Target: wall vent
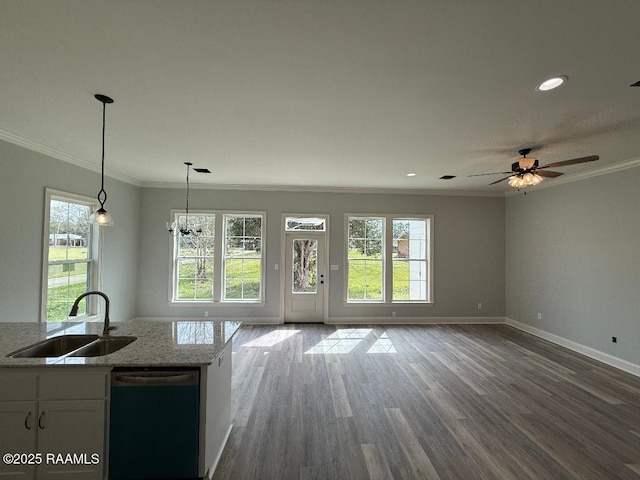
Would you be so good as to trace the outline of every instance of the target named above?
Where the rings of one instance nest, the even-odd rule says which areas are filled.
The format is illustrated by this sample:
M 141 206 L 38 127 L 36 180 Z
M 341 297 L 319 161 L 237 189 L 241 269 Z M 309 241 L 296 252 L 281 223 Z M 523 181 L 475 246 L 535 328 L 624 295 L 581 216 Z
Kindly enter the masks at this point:
M 449 180 L 457 177 L 454 175 L 444 175 L 438 178 L 445 180 Z

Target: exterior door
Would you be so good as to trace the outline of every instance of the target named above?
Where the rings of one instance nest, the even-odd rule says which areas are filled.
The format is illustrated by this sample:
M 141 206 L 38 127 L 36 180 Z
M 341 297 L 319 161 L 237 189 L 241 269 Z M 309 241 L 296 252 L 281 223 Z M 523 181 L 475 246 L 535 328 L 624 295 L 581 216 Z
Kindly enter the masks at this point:
M 284 264 L 285 268 L 285 299 L 284 318 L 285 322 L 324 322 L 325 314 L 325 293 L 327 286 L 326 263 L 325 250 L 325 234 L 300 231 L 286 233 L 286 243 Z

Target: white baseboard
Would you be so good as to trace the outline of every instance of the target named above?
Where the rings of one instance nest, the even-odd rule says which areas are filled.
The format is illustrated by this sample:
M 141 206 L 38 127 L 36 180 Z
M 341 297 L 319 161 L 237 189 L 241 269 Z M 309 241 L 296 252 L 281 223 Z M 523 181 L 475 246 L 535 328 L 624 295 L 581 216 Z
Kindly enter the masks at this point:
M 549 341 L 614 367 L 636 376 L 640 376 L 640 366 L 609 354 L 578 343 L 518 321 L 506 317 L 506 324 L 518 329 Z
M 441 324 L 505 324 L 505 317 L 375 317 L 367 316 L 365 317 L 330 317 L 327 321 L 328 324 L 414 324 L 418 325 Z

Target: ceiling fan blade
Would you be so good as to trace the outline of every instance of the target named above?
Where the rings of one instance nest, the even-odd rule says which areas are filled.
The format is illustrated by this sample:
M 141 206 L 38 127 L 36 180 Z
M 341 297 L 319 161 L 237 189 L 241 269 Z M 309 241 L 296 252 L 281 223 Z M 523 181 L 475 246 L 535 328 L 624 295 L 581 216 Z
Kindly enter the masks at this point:
M 488 185 L 493 185 L 504 181 L 505 180 L 506 180 L 511 177 L 511 175 L 506 177 L 505 177 L 491 183 Z
M 491 173 L 487 173 L 477 174 L 468 175 L 468 177 L 480 176 L 493 175 L 501 174 L 504 175 L 508 174 L 512 174 L 514 172 L 495 172 Z
M 591 155 L 593 156 L 582 157 L 569 160 L 552 163 L 542 166 L 537 169 L 542 169 L 552 167 L 559 167 L 589 162 L 595 161 L 599 159 L 599 155 Z
M 535 174 L 536 173 L 543 177 L 554 178 L 563 175 L 563 173 L 559 172 L 550 171 L 544 170 L 536 170 Z

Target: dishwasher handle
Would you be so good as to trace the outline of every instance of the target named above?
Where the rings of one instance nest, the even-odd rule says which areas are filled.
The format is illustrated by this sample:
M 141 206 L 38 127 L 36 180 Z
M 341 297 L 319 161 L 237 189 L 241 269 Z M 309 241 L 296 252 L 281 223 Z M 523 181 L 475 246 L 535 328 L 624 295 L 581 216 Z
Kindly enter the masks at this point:
M 133 372 L 121 373 L 123 372 L 112 373 L 111 382 L 111 386 L 166 386 L 189 385 L 199 385 L 199 376 L 197 371 L 191 372 Z

